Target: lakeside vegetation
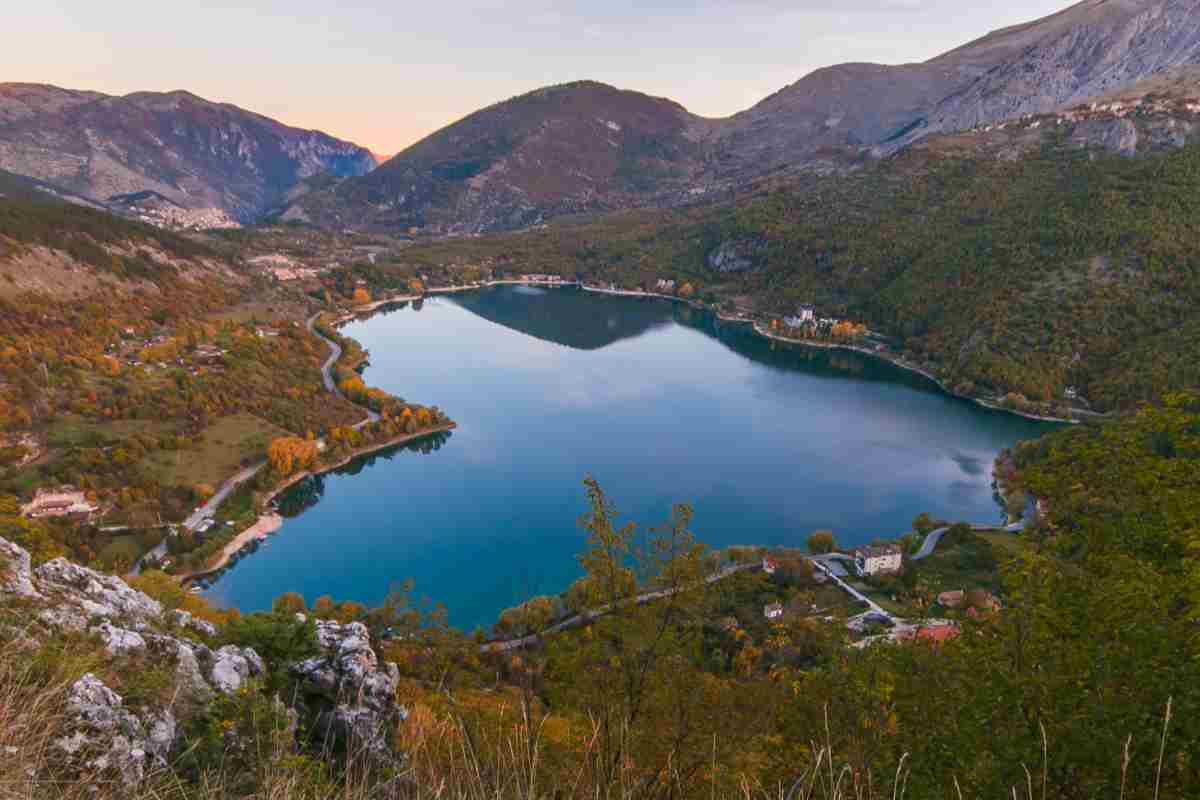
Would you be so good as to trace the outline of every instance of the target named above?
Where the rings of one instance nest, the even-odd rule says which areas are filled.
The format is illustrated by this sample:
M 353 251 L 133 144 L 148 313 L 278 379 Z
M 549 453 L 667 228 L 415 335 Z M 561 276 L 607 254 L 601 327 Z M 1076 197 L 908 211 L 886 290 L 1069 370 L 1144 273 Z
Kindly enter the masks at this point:
M 341 294 L 336 281 L 316 299 L 272 284 L 245 266 L 223 238 L 199 242 L 89 209 L 54 201 L 33 191 L 16 193 L 7 186 L 0 202 L 0 304 L 0 489 L 10 520 L 41 561 L 63 553 L 82 563 L 121 573 L 162 540 L 168 523 L 178 523 L 240 469 L 266 460 L 273 440 L 322 440 L 321 461 L 332 464 L 349 453 L 448 422 L 438 409 L 412 405 L 364 384 L 355 371 L 364 359 L 358 344 L 337 336 L 344 352 L 336 370 L 346 392 L 330 396 L 322 384 L 321 368 L 328 346 L 302 327 L 312 308 L 352 305 L 357 279 L 351 278 Z M 252 520 L 257 503 L 243 492 L 234 492 L 216 530 L 203 534 L 187 531 L 169 541 L 170 557 L 180 569 L 199 567 Z M 18 507 L 40 489 L 66 485 L 82 491 L 97 510 L 84 520 L 61 518 L 21 519 Z M 53 281 L 39 283 L 38 269 L 14 267 L 27 257 L 42 258 Z M 285 476 L 267 469 L 256 486 L 264 493 Z M 360 427 L 365 407 L 379 413 L 379 420 Z
M 1099 412 L 1126 408 L 1196 384 L 1198 262 L 1191 244 L 1197 236 L 1195 183 L 1200 179 L 1200 145 L 1132 158 L 1078 149 L 1049 132 L 1042 148 L 1009 161 L 916 149 L 846 176 L 805 178 L 768 185 L 735 200 L 673 211 L 630 211 L 522 233 L 416 244 L 403 253 L 407 262 L 421 266 L 520 267 L 522 271 L 560 272 L 598 282 L 651 289 L 663 277 L 693 284 L 700 299 L 782 317 L 807 302 L 834 316 L 865 322 L 895 341 L 897 351 L 965 394 L 1012 395 L 1015 401 L 1066 404 L 1069 387 Z M 745 261 L 736 271 L 720 272 L 709 260 L 724 246 Z
M 333 791 L 355 798 L 782 797 L 799 786 L 806 798 L 930 797 L 1041 797 L 1188 797 L 1200 786 L 1198 695 L 1194 573 L 1143 545 L 1152 528 L 1159 538 L 1187 542 L 1198 521 L 1194 505 L 1145 522 L 1146 536 L 1131 539 L 1092 535 L 1092 526 L 1119 531 L 1125 511 L 1113 505 L 1086 504 L 1086 522 L 1072 503 L 1080 467 L 1103 475 L 1114 449 L 1136 455 L 1137 465 L 1098 480 L 1097 490 L 1140 473 L 1154 489 L 1130 514 L 1171 503 L 1172 485 L 1158 478 L 1176 474 L 1178 459 L 1195 460 L 1200 401 L 1190 396 L 1122 421 L 1053 434 L 1046 450 L 1019 456 L 1022 477 L 1060 510 L 1015 546 L 994 547 L 968 530 L 939 545 L 938 554 L 952 560 L 994 559 L 985 567 L 1004 602 L 981 613 L 936 609 L 962 627 L 958 638 L 855 648 L 845 620 L 859 610 L 798 564 L 769 574 L 745 571 L 713 585 L 702 580 L 732 554 L 713 554 L 694 539 L 692 509 L 682 505 L 654 529 L 625 523 L 598 483 L 587 481 L 591 510 L 580 520 L 587 542 L 579 560 L 585 575 L 565 596 L 574 608 L 616 608 L 604 618 L 511 653 L 483 653 L 475 636 L 448 628 L 443 610 L 413 602 L 411 585 L 400 588 L 379 608 L 285 594 L 270 612 L 219 619 L 219 642 L 254 647 L 276 666 L 313 653 L 312 618 L 363 622 L 374 632 L 379 657 L 398 664 L 407 719 L 391 731 L 390 746 L 406 756 L 400 774 L 357 772 L 353 753 L 316 752 L 304 731 L 277 729 L 270 698 L 290 692 L 287 670 L 272 670 L 248 689 L 185 721 L 185 756 L 168 774 L 174 797 L 207 798 L 217 785 L 230 797 L 318 797 Z M 514 634 L 546 624 L 548 602 L 535 600 L 505 614 L 499 624 Z M 151 574 L 136 584 L 174 608 L 183 603 L 212 619 L 174 584 Z M 933 560 L 914 564 L 886 593 L 940 579 L 948 567 Z M 621 603 L 646 587 L 670 592 L 656 603 Z M 154 681 L 126 676 L 117 684 L 136 698 Z M 778 620 L 763 619 L 763 604 L 778 602 L 787 610 Z M 239 742 L 273 742 L 272 748 L 230 748 L 232 731 Z M 68 669 L 97 668 L 87 659 L 73 661 Z M 1160 446 L 1166 430 L 1176 450 Z

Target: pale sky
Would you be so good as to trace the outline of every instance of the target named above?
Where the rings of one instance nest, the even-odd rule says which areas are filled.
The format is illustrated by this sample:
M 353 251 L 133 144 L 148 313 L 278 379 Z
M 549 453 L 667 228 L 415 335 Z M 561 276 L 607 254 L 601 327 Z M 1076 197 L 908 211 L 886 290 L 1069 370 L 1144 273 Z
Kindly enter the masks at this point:
M 136 91 L 185 89 L 212 100 L 229 102 L 300 127 L 319 129 L 390 155 L 480 107 L 550 84 L 589 78 L 675 100 L 704 116 L 726 116 L 744 109 L 817 68 L 847 61 L 898 63 L 925 60 L 997 28 L 1035 19 L 1065 8 L 1069 0 L 824 0 L 607 0 L 580 2 L 477 0 L 409 2 L 405 0 L 261 0 L 249 3 L 130 0 L 38 0 L 12 3 L 2 17 L 7 34 L 0 52 L 0 81 L 26 81 L 120 94 Z

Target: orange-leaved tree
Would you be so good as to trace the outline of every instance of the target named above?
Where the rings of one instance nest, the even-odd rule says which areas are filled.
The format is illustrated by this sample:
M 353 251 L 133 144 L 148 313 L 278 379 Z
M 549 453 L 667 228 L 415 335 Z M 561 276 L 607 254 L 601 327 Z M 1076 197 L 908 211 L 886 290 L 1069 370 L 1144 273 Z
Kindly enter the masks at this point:
M 268 459 L 273 470 L 283 476 L 290 475 L 299 470 L 305 469 L 315 461 L 318 451 L 317 442 L 295 437 L 279 437 L 272 441 L 268 450 Z

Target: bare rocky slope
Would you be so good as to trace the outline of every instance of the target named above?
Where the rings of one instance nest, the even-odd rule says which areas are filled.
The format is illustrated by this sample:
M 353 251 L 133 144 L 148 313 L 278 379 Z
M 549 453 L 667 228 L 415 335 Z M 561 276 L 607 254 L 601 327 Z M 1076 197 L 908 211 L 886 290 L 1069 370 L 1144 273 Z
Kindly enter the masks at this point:
M 252 221 L 286 195 L 299 181 L 318 175 L 359 176 L 376 167 L 375 158 L 365 149 L 317 131 L 300 130 L 228 104 L 213 103 L 186 92 L 152 93 L 144 92 L 118 97 L 42 85 L 0 83 L 0 168 L 45 182 L 66 191 L 102 202 L 116 196 L 152 191 L 186 208 L 217 208 L 242 221 Z
M 540 90 L 482 110 L 406 149 L 370 175 L 298 192 L 283 216 L 326 225 L 394 230 L 416 227 L 430 233 L 464 233 L 521 228 L 555 215 L 692 202 L 770 175 L 848 169 L 870 158 L 884 157 L 933 134 L 966 130 L 1030 114 L 1041 114 L 1200 62 L 1200 0 L 1085 0 L 1050 17 L 998 31 L 919 65 L 844 64 L 816 71 L 743 112 L 724 120 L 701 119 L 673 102 L 586 81 Z

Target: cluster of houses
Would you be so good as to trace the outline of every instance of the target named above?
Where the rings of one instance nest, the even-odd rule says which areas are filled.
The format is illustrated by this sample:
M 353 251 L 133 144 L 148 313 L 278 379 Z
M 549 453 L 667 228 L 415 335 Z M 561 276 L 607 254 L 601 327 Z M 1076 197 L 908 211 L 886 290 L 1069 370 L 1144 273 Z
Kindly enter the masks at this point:
M 22 515 L 32 519 L 52 517 L 69 517 L 75 519 L 87 519 L 100 508 L 91 503 L 84 492 L 68 486 L 57 489 L 39 489 L 31 502 L 21 506 Z
M 161 334 L 148 338 L 138 339 L 136 330 L 131 327 L 127 327 L 122 330 L 122 341 L 115 344 L 109 344 L 104 351 L 106 355 L 123 361 L 130 367 L 136 367 L 145 366 L 138 356 L 140 352 L 144 349 L 163 344 L 169 341 L 170 337 Z M 159 366 L 167 366 L 163 364 Z
M 521 281 L 529 283 L 555 284 L 574 283 L 564 278 L 560 275 L 538 274 L 524 274 L 519 277 Z
M 227 354 L 226 350 L 211 344 L 201 344 L 196 347 L 192 354 L 193 358 L 197 363 L 210 364 L 218 361 Z
M 952 610 L 960 609 L 965 607 L 969 616 L 976 617 L 983 613 L 991 613 L 999 610 L 1001 606 L 999 599 L 989 591 L 977 591 L 968 593 L 961 589 L 942 592 L 937 597 L 938 604 L 945 609 Z
M 808 326 L 820 331 L 830 330 L 841 321 L 836 318 L 821 318 L 816 315 L 816 310 L 814 306 L 805 304 L 798 307 L 794 313 L 783 318 L 783 324 L 790 329 L 798 329 Z
M 247 260 L 252 265 L 262 267 L 278 281 L 287 281 L 316 278 L 321 271 L 311 267 L 304 266 L 281 254 L 269 254 Z
M 138 339 L 136 330 L 128 327 L 123 330 L 123 341 L 108 345 L 105 350 L 105 354 L 131 368 L 157 369 L 164 370 L 173 367 L 183 368 L 195 377 L 207 371 L 221 371 L 221 361 L 228 351 L 212 344 L 198 344 L 191 353 L 190 363 L 183 357 L 175 358 L 173 365 L 162 361 L 153 363 L 143 362 L 140 355 L 144 349 L 167 343 L 172 339 L 166 335 L 157 335 L 150 338 Z
M 668 293 L 673 293 L 676 289 L 676 281 L 669 279 L 658 279 L 655 285 L 655 290 L 659 292 Z
M 142 222 L 169 230 L 196 230 L 238 229 L 243 226 L 221 209 L 215 208 L 188 208 L 172 205 L 136 205 L 129 208 L 130 215 Z
M 1177 114 L 1181 112 L 1200 114 L 1200 102 L 1163 97 L 1153 98 L 1149 95 L 1136 100 L 1101 102 L 1091 102 L 1054 115 L 1042 115 L 1026 114 L 1016 119 L 1004 122 L 977 126 L 968 132 L 975 134 L 1002 131 L 1008 128 L 1021 129 L 1038 129 L 1045 123 L 1047 127 L 1076 123 L 1090 119 L 1115 117 L 1121 120 L 1133 114 Z

